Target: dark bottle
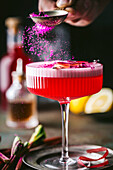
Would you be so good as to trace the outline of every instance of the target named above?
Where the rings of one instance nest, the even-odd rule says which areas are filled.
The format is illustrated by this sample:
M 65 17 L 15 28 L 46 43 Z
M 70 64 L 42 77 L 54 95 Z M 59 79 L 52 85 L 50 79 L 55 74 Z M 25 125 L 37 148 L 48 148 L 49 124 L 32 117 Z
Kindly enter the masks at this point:
M 6 109 L 7 107 L 7 101 L 5 95 L 7 89 L 8 89 L 12 82 L 11 74 L 16 68 L 16 62 L 18 58 L 21 58 L 23 61 L 23 69 L 25 73 L 25 67 L 30 61 L 30 57 L 25 54 L 23 49 L 22 46 L 22 39 L 23 29 L 21 25 L 21 21 L 20 18 L 15 17 L 11 17 L 6 19 L 5 24 L 7 27 L 7 52 L 2 58 L 0 62 L 0 83 L 1 101 L 1 107 L 2 109 Z

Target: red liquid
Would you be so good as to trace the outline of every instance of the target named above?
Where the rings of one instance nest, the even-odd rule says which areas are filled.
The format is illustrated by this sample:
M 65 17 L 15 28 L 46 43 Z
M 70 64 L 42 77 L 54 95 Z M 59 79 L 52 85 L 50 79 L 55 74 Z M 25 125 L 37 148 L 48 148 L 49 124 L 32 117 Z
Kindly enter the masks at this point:
M 35 94 L 41 96 L 52 99 L 57 100 L 61 103 L 66 103 L 70 102 L 70 100 L 85 96 L 91 95 L 96 93 L 100 91 L 102 87 L 103 79 L 103 75 L 98 75 L 100 76 L 84 77 L 74 77 L 68 78 L 46 77 L 38 77 L 32 76 L 28 76 L 28 79 L 31 80 L 31 77 L 33 78 L 32 79 L 31 84 L 35 85 L 33 87 L 35 88 L 29 88 L 28 86 L 28 89 L 30 92 Z

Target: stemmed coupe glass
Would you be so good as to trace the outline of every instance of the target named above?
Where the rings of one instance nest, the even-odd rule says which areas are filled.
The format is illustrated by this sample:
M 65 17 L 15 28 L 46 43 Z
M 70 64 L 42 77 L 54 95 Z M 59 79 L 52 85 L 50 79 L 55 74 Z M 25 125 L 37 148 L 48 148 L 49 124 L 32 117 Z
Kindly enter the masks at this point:
M 55 100 L 57 100 L 60 104 L 61 108 L 62 120 L 62 148 L 56 148 L 48 149 L 47 154 L 47 156 L 43 155 L 40 163 L 43 168 L 56 169 L 68 169 L 69 167 L 69 170 L 79 168 L 77 162 L 78 157 L 85 154 L 86 148 L 83 146 L 72 146 L 68 147 L 68 130 L 69 108 L 69 104 L 72 99 L 76 99 L 85 96 L 91 95 L 96 93 L 100 91 L 102 87 L 103 79 L 103 65 L 97 62 L 75 61 L 59 61 L 55 60 L 57 61 L 53 61 L 37 62 L 31 63 L 26 66 L 26 73 L 27 87 L 30 92 L 34 94 Z M 61 157 L 59 156 L 60 150 L 62 150 L 61 155 Z

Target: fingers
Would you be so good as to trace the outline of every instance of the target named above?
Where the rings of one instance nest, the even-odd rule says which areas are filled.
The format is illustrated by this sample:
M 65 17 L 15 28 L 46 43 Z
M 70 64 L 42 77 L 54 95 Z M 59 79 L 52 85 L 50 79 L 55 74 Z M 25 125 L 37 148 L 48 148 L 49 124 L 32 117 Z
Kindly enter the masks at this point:
M 39 12 L 40 11 L 47 11 L 54 10 L 56 7 L 56 2 L 51 0 L 39 0 L 38 5 Z
M 68 11 L 68 15 L 66 19 L 65 18 L 65 22 L 71 25 L 76 26 L 84 26 L 88 25 L 89 22 L 84 20 L 84 18 L 92 7 L 92 0 L 57 0 L 56 5 L 57 7 L 61 8 L 65 8 L 66 11 Z
M 92 7 L 92 3 L 91 0 L 84 0 L 84 2 L 83 4 L 83 0 L 78 0 L 75 5 L 74 3 L 73 6 L 67 7 L 66 6 L 65 10 L 68 11 L 68 16 L 65 21 L 67 23 L 74 26 L 85 26 L 89 24 L 89 21 L 85 21 L 85 18 L 89 12 L 89 11 Z
M 80 26 L 80 27 L 89 25 L 90 24 L 98 17 L 105 7 L 110 1 L 111 0 L 93 0 L 95 1 L 91 0 L 75 0 L 72 6 L 68 7 L 65 7 L 65 10 L 69 12 L 68 16 L 65 21 L 66 22 L 71 25 L 76 26 Z
M 39 11 L 43 11 L 54 10 L 56 8 L 65 8 L 66 11 L 68 11 L 68 15 L 65 21 L 71 25 L 76 26 L 86 26 L 93 22 L 96 18 L 103 10 L 107 4 L 108 4 L 110 0 L 78 0 L 39 0 Z
M 57 0 L 56 4 L 58 6 L 56 7 L 63 8 L 64 8 L 72 5 L 74 1 L 75 0 Z
M 79 19 L 69 20 L 66 19 L 65 22 L 73 26 L 82 27 L 89 26 L 87 25 L 91 24 L 92 21 L 87 21 L 86 19 L 82 19 L 78 18 Z

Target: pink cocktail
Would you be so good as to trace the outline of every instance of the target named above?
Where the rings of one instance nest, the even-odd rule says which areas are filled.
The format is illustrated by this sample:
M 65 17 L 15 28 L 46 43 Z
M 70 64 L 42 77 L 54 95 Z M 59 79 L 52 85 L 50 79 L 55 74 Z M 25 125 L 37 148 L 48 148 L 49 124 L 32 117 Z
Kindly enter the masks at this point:
M 68 154 L 68 122 L 69 104 L 72 99 L 74 99 L 94 94 L 100 91 L 102 87 L 103 79 L 103 65 L 99 63 L 95 62 L 91 62 L 91 63 L 83 61 L 47 61 L 45 62 L 40 62 L 32 63 L 27 65 L 26 70 L 27 87 L 30 92 L 34 94 L 48 98 L 59 101 L 60 105 L 61 105 L 62 121 L 62 154 L 61 158 L 58 158 L 57 162 L 57 166 L 56 164 L 54 165 L 55 160 L 52 158 L 47 161 L 46 159 L 45 163 L 51 170 L 51 166 L 54 169 L 59 169 L 68 165 L 68 166 L 72 166 L 71 169 L 75 169 L 76 165 L 76 160 L 70 158 Z
M 68 103 L 73 99 L 79 98 L 81 97 L 90 95 L 98 92 L 101 90 L 103 81 L 103 67 L 101 64 L 93 62 L 92 63 L 82 62 L 85 66 L 84 67 L 80 66 L 81 62 L 71 62 L 63 61 L 65 62 L 55 61 L 51 61 L 47 62 L 38 62 L 27 65 L 27 87 L 30 92 L 44 97 L 52 99 L 57 100 L 61 103 Z

